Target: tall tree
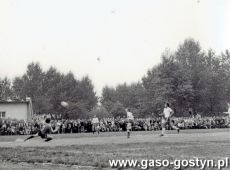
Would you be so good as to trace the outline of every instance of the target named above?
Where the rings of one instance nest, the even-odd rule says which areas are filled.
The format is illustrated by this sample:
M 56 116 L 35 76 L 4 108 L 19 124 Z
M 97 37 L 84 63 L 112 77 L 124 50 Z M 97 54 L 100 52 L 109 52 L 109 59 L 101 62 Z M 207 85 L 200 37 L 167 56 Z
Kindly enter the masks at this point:
M 9 98 L 13 97 L 13 94 L 12 87 L 10 79 L 9 80 L 6 76 L 2 81 L 0 78 L 0 100 L 7 100 Z
M 102 90 L 102 96 L 100 100 L 100 101 L 104 108 L 105 107 L 108 111 L 110 114 L 111 112 L 111 111 L 115 102 L 117 102 L 116 90 L 115 89 L 111 87 L 105 86 Z
M 42 102 L 46 100 L 45 96 L 43 96 L 43 89 L 44 73 L 41 68 L 39 63 L 37 63 L 31 62 L 27 67 L 26 75 L 25 73 L 20 79 L 19 77 L 15 78 L 13 87 L 16 94 L 16 95 L 22 97 L 20 98 L 31 97 L 32 101 L 33 101 L 34 111 L 37 113 L 44 111 L 43 107 L 45 107 L 46 103 L 47 102 Z
M 45 73 L 41 68 L 39 63 L 30 63 L 27 68 L 26 73 L 21 77 L 17 77 L 14 79 L 13 86 L 14 93 L 21 98 L 25 98 L 27 96 L 32 98 L 35 113 L 42 113 L 61 114 L 65 116 L 70 118 L 77 117 L 83 117 L 87 115 L 97 103 L 97 97 L 92 83 L 89 77 L 85 77 L 80 80 L 77 80 L 71 71 L 67 74 L 62 74 L 57 71 L 54 67 L 50 67 Z M 67 108 L 62 107 L 60 103 L 63 101 L 67 102 L 71 105 Z
M 177 115 L 180 115 L 184 113 L 188 108 L 193 97 L 193 92 L 191 83 L 188 77 L 187 76 L 186 72 L 181 66 L 175 59 L 174 55 L 168 52 L 165 52 L 162 56 L 162 61 L 158 66 L 153 68 L 152 70 L 148 71 L 147 76 L 143 77 L 143 84 L 147 91 L 149 100 L 153 110 L 156 114 L 158 114 L 163 111 L 162 110 L 163 106 L 165 102 L 168 102 L 172 104 Z

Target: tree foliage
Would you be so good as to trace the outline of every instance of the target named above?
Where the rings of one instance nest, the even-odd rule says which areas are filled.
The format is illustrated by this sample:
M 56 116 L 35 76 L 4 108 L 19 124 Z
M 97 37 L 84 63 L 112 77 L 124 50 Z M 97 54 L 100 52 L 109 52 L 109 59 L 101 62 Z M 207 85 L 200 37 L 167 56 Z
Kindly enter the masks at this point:
M 62 74 L 55 69 L 54 67 L 50 67 L 45 73 L 40 66 L 39 63 L 32 63 L 28 65 L 26 73 L 21 77 L 17 77 L 14 79 L 13 86 L 14 93 L 21 98 L 25 98 L 27 96 L 32 98 L 35 113 L 47 113 L 56 114 L 56 115 L 61 113 L 64 117 L 69 118 L 74 118 L 87 117 L 87 115 L 97 103 L 97 97 L 94 91 L 94 87 L 89 77 L 84 77 L 80 80 L 76 79 L 73 74 L 74 73 L 69 72 L 68 74 Z M 61 101 L 65 101 L 69 103 L 70 106 L 68 108 L 64 108 L 60 105 Z
M 215 54 L 210 48 L 206 53 L 201 47 L 199 43 L 193 39 L 189 38 L 179 45 L 176 51 L 174 52 L 167 50 L 161 55 L 162 59 L 160 63 L 147 71 L 147 74 L 142 78 L 142 82 L 130 85 L 125 83 L 119 85 L 114 88 L 104 87 L 102 95 L 102 104 L 110 111 L 115 102 L 120 102 L 125 108 L 129 108 L 134 112 L 136 117 L 144 117 L 150 115 L 154 115 L 156 116 L 161 113 L 165 102 L 169 102 L 172 106 L 177 116 L 187 116 L 189 111 L 198 112 L 203 115 L 218 115 L 226 110 L 227 104 L 230 100 L 230 52 L 227 50 L 219 55 Z

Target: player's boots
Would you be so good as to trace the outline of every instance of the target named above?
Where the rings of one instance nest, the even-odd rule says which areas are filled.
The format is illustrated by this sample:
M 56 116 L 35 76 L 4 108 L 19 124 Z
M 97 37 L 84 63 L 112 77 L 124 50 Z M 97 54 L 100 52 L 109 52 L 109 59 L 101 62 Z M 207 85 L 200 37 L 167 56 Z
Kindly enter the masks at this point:
M 50 141 L 54 138 L 48 137 L 47 137 L 45 141 L 46 142 Z

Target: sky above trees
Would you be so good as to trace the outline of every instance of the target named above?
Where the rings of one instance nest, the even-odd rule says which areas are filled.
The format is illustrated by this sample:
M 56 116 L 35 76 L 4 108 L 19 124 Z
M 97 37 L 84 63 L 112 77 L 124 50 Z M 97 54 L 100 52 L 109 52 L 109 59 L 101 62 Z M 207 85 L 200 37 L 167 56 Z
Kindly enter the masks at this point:
M 39 63 L 30 63 L 27 67 L 26 73 L 20 76 L 14 78 L 12 83 L 8 78 L 0 79 L 0 100 L 22 100 L 29 96 L 33 100 L 34 113 L 50 113 L 56 115 L 61 115 L 66 118 L 84 118 L 91 117 L 96 114 L 100 117 L 123 117 L 127 115 L 125 109 L 129 109 L 134 113 L 135 117 L 159 116 L 162 111 L 165 102 L 169 102 L 174 111 L 176 116 L 188 116 L 192 114 L 199 114 L 203 116 L 221 116 L 227 109 L 228 103 L 230 103 L 230 54 L 229 50 L 223 51 L 220 55 L 215 53 L 211 48 L 206 53 L 197 41 L 191 38 L 185 39 L 183 43 L 179 45 L 176 51 L 165 50 L 161 56 L 161 62 L 150 69 L 143 76 L 141 81 L 137 81 L 130 85 L 125 82 L 114 87 L 104 86 L 102 92 L 101 96 L 96 95 L 94 85 L 90 78 L 86 76 L 81 79 L 77 79 L 73 73 L 64 74 L 51 66 L 46 72 L 41 67 Z M 68 103 L 68 108 L 60 104 L 64 101 Z
M 230 42 L 230 2 L 227 0 L 220 1 L 212 0 L 173 0 L 141 1 L 129 0 L 125 1 L 121 0 L 78 1 L 50 0 L 51 1 L 41 0 L 33 1 L 27 0 L 23 1 L 10 0 L 8 1 L 0 1 L 0 77 L 6 77 L 12 78 L 22 75 L 26 72 L 27 65 L 32 62 L 39 62 L 45 71 L 52 65 L 62 72 L 67 73 L 70 71 L 79 79 L 87 74 L 92 80 L 96 90 L 99 95 L 105 85 L 114 86 L 124 82 L 131 83 L 140 80 L 152 66 L 159 64 L 161 60 L 161 54 L 167 47 L 175 51 L 179 45 L 186 38 L 191 37 L 199 41 L 203 49 L 207 50 L 211 48 L 218 53 L 229 48 Z

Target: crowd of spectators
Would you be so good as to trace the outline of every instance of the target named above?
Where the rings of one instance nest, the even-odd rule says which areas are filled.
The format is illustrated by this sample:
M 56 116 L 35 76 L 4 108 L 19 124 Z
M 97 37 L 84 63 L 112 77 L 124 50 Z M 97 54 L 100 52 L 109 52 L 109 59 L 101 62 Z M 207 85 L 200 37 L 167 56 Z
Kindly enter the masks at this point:
M 28 122 L 21 120 L 22 121 L 7 119 L 0 119 L 0 135 L 25 135 L 34 134 L 39 131 L 42 127 L 46 116 L 45 115 L 35 116 L 32 120 Z M 172 122 L 181 129 L 201 129 L 222 128 L 230 128 L 230 118 L 228 117 L 179 117 L 174 119 L 173 117 Z M 60 125 L 60 129 L 57 133 L 77 133 L 92 132 L 92 119 L 79 119 L 75 120 L 63 119 L 57 120 L 52 120 L 52 125 L 54 129 L 58 125 Z M 132 131 L 142 131 L 161 130 L 161 118 L 137 118 L 132 121 Z M 127 119 L 123 118 L 104 118 L 99 120 L 99 129 L 101 132 L 122 131 L 126 130 Z

